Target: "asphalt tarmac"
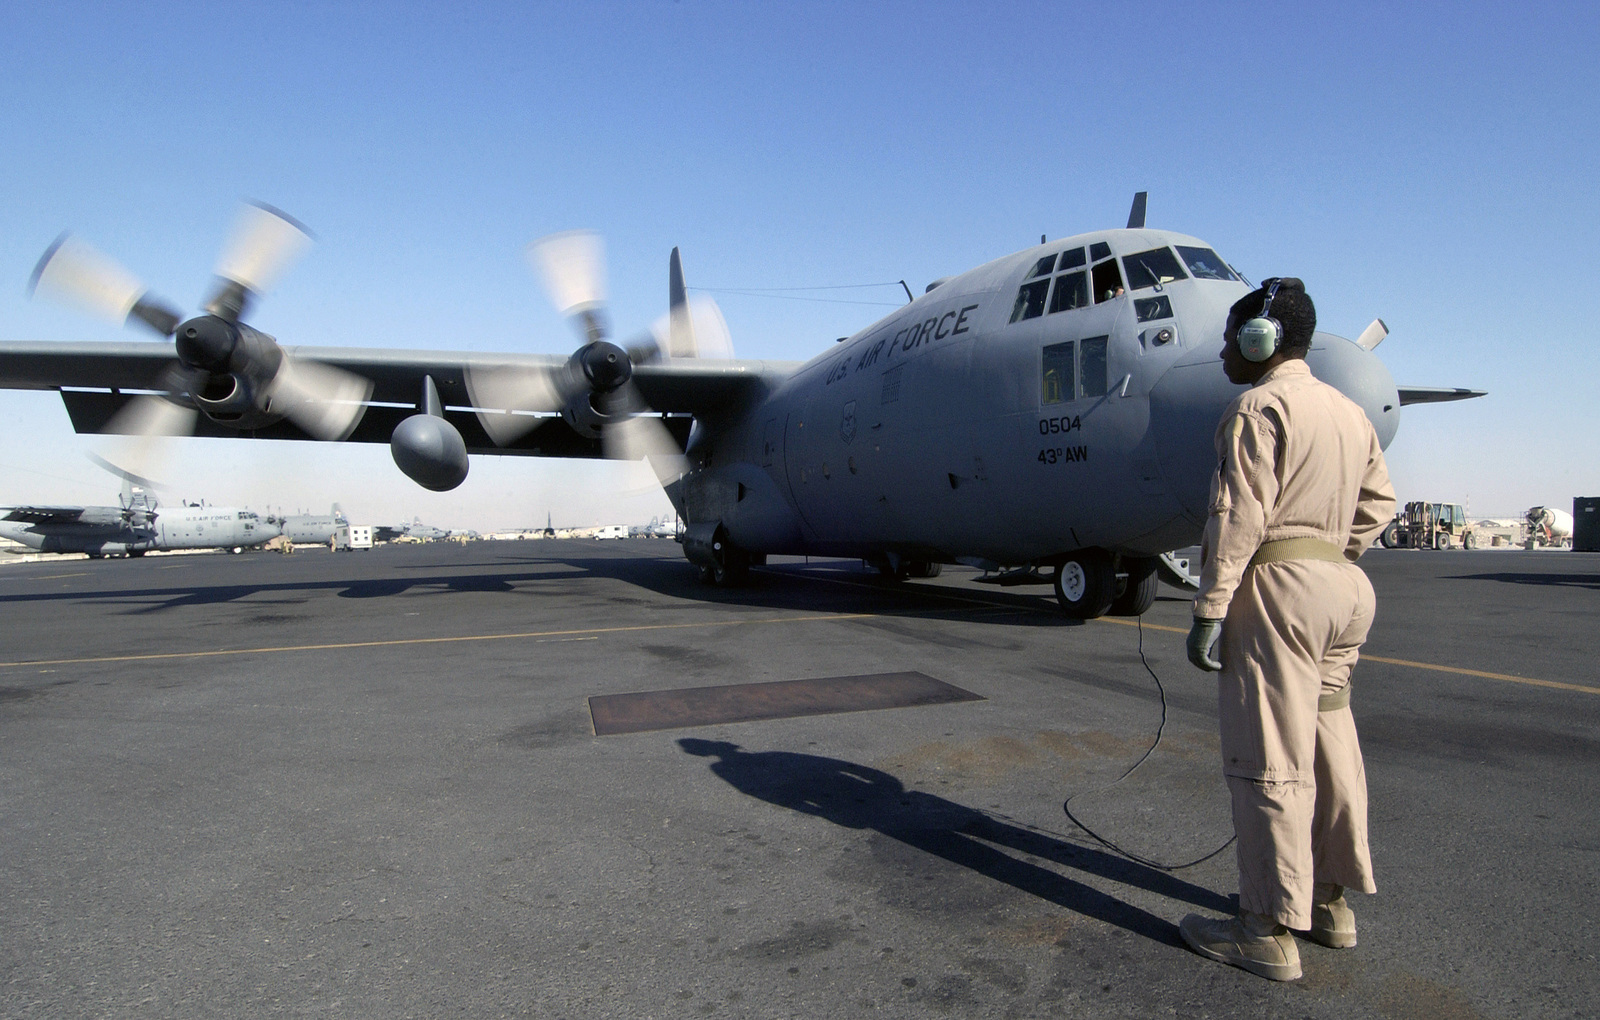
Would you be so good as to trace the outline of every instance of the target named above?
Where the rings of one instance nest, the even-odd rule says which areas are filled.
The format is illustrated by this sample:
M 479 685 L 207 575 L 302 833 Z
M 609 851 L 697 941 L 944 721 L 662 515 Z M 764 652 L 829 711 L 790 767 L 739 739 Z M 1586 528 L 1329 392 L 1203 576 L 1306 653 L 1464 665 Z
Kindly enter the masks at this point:
M 843 561 L 777 562 L 739 592 L 702 587 L 670 540 L 494 542 L 381 547 L 370 552 L 182 556 L 40 562 L 0 568 L 0 1009 L 4 1017 L 858 1017 L 1600 1017 L 1600 629 L 1600 557 L 1576 553 L 1378 551 L 1363 560 L 1379 595 L 1379 617 L 1355 680 L 1354 708 L 1366 753 L 1378 895 L 1353 897 L 1361 944 L 1341 952 L 1302 942 L 1303 980 L 1279 985 L 1200 958 L 1183 947 L 1175 925 L 1187 912 L 1227 913 L 1236 878 L 1215 731 L 1215 685 L 1184 660 L 1188 602 L 1169 588 L 1145 618 L 1073 624 L 1056 613 L 1047 588 L 989 588 L 964 569 L 896 586 Z M 917 673 L 983 699 L 595 736 L 588 697 L 740 684 Z

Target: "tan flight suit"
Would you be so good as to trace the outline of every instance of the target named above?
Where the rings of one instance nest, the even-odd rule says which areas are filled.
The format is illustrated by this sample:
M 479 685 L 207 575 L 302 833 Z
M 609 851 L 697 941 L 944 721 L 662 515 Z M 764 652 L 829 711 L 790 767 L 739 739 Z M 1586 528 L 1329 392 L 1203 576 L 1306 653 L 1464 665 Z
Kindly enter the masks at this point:
M 1316 380 L 1303 360 L 1289 360 L 1271 370 L 1226 410 L 1214 438 L 1219 462 L 1202 549 L 1203 569 L 1194 616 L 1225 620 L 1220 648 L 1219 703 L 1221 746 L 1237 836 L 1241 910 L 1271 916 L 1290 929 L 1310 928 L 1313 882 L 1333 883 L 1368 893 L 1375 892 L 1367 835 L 1367 795 L 1364 768 L 1349 702 L 1350 674 L 1373 619 L 1375 600 L 1370 582 L 1355 562 L 1392 518 L 1395 500 L 1378 440 L 1362 409 L 1333 388 Z

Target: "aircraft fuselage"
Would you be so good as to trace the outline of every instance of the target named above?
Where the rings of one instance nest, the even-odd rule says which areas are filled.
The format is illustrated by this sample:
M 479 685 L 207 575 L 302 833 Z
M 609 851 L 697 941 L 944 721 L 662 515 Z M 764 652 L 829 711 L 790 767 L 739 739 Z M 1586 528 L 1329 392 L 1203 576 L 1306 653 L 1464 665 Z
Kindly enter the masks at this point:
M 815 357 L 743 413 L 703 424 L 690 443 L 691 472 L 669 491 L 692 530 L 719 524 L 723 539 L 744 552 L 881 557 L 1005 566 L 1049 564 L 1080 548 L 1145 558 L 1199 541 L 1214 462 L 1212 434 L 1224 408 L 1241 391 L 1221 371 L 1221 338 L 1229 306 L 1250 289 L 1202 240 L 1165 231 L 1138 229 L 1090 233 L 1021 251 L 940 283 L 908 305 Z M 1342 338 L 1319 332 L 1308 360 L 1316 374 L 1363 405 L 1386 446 L 1398 423 L 1399 399 L 1393 381 L 1375 355 Z

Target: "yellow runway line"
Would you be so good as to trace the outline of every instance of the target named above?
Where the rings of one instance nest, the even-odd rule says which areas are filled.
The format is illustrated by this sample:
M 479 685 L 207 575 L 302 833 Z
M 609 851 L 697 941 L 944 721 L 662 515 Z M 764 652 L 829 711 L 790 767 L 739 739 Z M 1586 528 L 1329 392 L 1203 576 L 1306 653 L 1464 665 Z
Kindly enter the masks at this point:
M 545 639 L 616 633 L 753 625 L 822 622 L 868 618 L 878 614 L 858 613 L 815 616 L 717 621 L 601 628 L 588 628 L 550 631 L 454 636 L 229 649 L 61 659 L 0 662 L 0 668 L 94 664 L 332 650 L 511 640 Z
M 1361 654 L 1361 660 L 1489 679 L 1528 685 L 1600 695 L 1600 688 L 1562 682 L 1545 680 L 1427 663 Z

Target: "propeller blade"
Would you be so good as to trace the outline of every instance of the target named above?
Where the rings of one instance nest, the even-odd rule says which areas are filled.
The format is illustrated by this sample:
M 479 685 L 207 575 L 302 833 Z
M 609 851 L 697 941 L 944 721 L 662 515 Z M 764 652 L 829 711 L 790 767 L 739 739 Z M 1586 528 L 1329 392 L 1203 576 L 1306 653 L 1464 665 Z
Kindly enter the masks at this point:
M 118 263 L 89 244 L 64 233 L 46 251 L 35 268 L 27 291 L 119 325 L 135 318 L 163 336 L 171 336 L 181 317 L 158 301 L 145 298 L 148 292 L 141 281 Z
M 734 356 L 730 332 L 718 305 L 710 295 L 697 292 L 654 323 L 651 330 L 658 346 L 670 358 L 707 358 L 730 359 Z
M 528 259 L 556 308 L 564 315 L 578 320 L 586 339 L 591 341 L 604 339 L 606 331 L 602 316 L 606 298 L 606 287 L 603 240 L 593 232 L 579 230 L 550 235 L 532 242 L 527 248 Z
M 252 298 L 264 294 L 304 252 L 312 240 L 307 229 L 285 213 L 264 204 L 246 203 L 233 232 L 219 259 L 216 269 L 220 284 L 205 306 L 208 312 L 236 322 L 242 316 Z
M 650 415 L 634 415 L 617 423 L 606 426 L 602 431 L 602 443 L 608 459 L 631 461 L 645 459 L 663 486 L 687 473 L 688 468 L 687 460 L 679 449 L 676 441 L 660 418 Z
M 101 456 L 91 451 L 86 454 L 90 460 L 105 470 L 121 478 L 128 483 L 152 490 L 160 490 L 166 488 L 162 484 L 123 468 Z
M 134 397 L 107 422 L 105 432 L 124 435 L 148 437 L 193 435 L 198 411 L 174 402 L 162 396 L 145 394 Z
M 1361 347 L 1369 351 L 1374 350 L 1388 335 L 1387 325 L 1380 319 L 1374 319 L 1372 323 L 1365 329 L 1355 342 Z
M 303 430 L 321 440 L 338 441 L 348 438 L 366 410 L 364 402 L 372 393 L 373 385 L 369 380 L 344 370 L 317 362 L 292 358 L 286 352 L 283 362 L 271 385 L 268 399 L 271 409 L 279 410 Z
M 496 445 L 505 447 L 548 420 L 535 414 L 551 415 L 559 412 L 568 403 L 568 396 L 557 377 L 563 371 L 523 365 L 468 365 L 464 374 L 469 397 L 485 430 Z

